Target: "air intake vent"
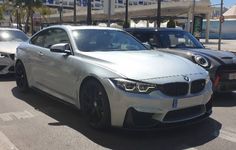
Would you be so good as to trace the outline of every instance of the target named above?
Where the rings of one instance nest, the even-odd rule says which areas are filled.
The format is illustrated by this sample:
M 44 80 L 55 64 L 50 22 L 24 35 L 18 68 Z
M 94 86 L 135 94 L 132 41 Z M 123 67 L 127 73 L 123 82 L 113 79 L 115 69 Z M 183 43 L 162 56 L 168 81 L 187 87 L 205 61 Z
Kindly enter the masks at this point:
M 192 94 L 201 92 L 205 87 L 205 82 L 207 82 L 203 79 L 199 80 L 196 80 L 191 83 L 191 92 Z

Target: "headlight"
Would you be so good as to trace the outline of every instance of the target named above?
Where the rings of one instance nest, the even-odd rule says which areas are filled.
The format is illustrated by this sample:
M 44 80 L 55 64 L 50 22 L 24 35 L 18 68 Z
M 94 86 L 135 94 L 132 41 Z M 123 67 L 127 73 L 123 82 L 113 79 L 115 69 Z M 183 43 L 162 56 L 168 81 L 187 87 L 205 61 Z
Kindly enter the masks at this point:
M 208 59 L 200 55 L 194 55 L 193 58 L 194 61 L 199 65 L 205 68 L 210 67 L 210 63 Z
M 146 94 L 151 92 L 155 90 L 156 89 L 156 85 L 155 84 L 151 84 L 142 82 L 135 81 L 124 79 L 118 78 L 120 79 L 111 79 L 111 80 L 118 88 L 127 92 L 138 93 L 146 93 Z
M 0 52 L 0 58 L 8 57 L 8 54 Z

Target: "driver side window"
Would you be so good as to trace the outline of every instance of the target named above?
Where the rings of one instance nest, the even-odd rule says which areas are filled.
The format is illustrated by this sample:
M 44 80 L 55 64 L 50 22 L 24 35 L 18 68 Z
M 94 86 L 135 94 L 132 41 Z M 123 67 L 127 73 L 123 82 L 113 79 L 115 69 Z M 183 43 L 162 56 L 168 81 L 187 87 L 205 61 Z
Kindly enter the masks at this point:
M 45 35 L 45 40 L 44 47 L 46 48 L 50 48 L 52 45 L 62 43 L 67 43 L 71 44 L 70 43 L 67 33 L 64 30 L 59 28 L 54 28 L 56 29 L 51 29 L 48 31 L 46 37 Z

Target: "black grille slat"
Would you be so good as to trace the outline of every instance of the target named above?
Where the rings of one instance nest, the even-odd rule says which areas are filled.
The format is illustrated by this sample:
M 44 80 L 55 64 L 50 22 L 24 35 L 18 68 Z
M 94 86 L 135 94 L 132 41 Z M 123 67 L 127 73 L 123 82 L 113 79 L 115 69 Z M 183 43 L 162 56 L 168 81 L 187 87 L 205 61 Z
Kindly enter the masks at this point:
M 199 80 L 196 80 L 191 83 L 191 93 L 193 94 L 201 92 L 205 87 L 206 81 L 203 79 Z
M 204 113 L 205 109 L 205 106 L 203 105 L 198 105 L 200 106 L 196 106 L 188 108 L 178 110 L 174 110 L 167 113 L 163 120 L 164 121 L 168 122 L 172 122 L 176 121 L 183 120 L 191 118 L 196 117 Z
M 166 95 L 171 96 L 183 96 L 187 94 L 188 94 L 189 84 L 184 82 L 178 82 L 174 83 L 171 83 L 163 84 L 161 87 L 160 91 Z
M 4 69 L 6 66 L 2 65 L 0 65 L 0 71 Z
M 233 65 L 223 65 L 219 67 L 218 68 L 216 72 L 216 74 L 232 73 L 236 72 L 236 65 L 235 64 Z
M 14 69 L 15 71 L 14 66 L 10 66 L 12 67 L 9 67 L 8 71 L 14 71 Z

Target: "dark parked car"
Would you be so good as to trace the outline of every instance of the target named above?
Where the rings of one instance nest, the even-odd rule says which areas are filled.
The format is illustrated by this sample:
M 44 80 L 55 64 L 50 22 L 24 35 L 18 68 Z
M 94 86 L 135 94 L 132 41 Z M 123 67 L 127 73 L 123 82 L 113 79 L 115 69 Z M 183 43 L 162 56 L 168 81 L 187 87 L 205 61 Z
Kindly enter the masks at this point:
M 193 36 L 188 32 L 179 29 L 161 28 L 160 29 L 154 28 L 132 28 L 125 30 L 133 35 L 142 42 L 145 43 L 147 42 L 151 47 L 151 48 L 156 49 L 181 56 L 186 58 L 201 66 L 206 69 L 210 73 L 210 77 L 213 82 L 213 86 L 214 91 L 221 92 L 228 92 L 236 90 L 236 57 L 234 53 L 227 51 L 219 51 L 215 50 L 207 49 Z

